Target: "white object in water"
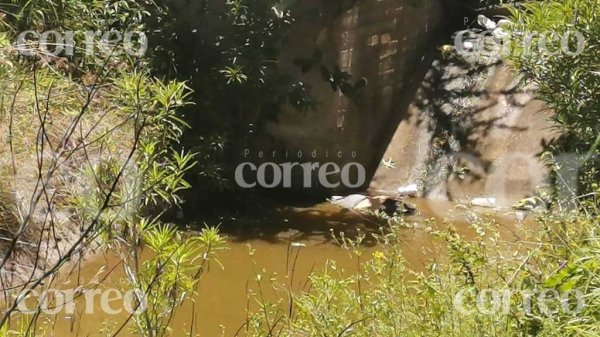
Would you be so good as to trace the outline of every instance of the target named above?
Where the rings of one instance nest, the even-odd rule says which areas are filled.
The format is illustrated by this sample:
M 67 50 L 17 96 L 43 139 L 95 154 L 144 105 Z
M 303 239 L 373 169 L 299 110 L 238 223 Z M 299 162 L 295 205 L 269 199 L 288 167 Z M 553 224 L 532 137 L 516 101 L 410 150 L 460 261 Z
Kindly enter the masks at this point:
M 355 207 L 352 208 L 356 209 L 360 209 L 364 210 L 365 209 L 369 209 L 373 207 L 373 203 L 371 202 L 370 198 L 365 198 L 365 199 L 353 206 Z
M 359 206 L 364 207 L 366 199 L 368 202 L 368 197 L 364 195 L 358 194 L 352 194 L 344 197 L 340 196 L 331 196 L 332 203 L 349 209 L 357 208 Z
M 505 38 L 509 36 L 509 33 L 500 28 L 493 30 L 493 32 L 494 40 L 499 43 L 500 42 L 504 40 Z
M 496 207 L 496 198 L 490 197 L 477 197 L 479 198 L 474 198 L 470 201 L 472 206 L 486 207 L 492 208 Z
M 479 15 L 477 19 L 479 25 L 487 29 L 488 30 L 492 30 L 496 29 L 497 25 L 495 22 L 488 18 L 483 15 Z
M 515 212 L 515 215 L 517 220 L 519 224 L 525 219 L 525 213 L 520 211 L 516 211 L 518 212 Z
M 416 184 L 411 184 L 404 186 L 400 187 L 397 189 L 397 193 L 402 196 L 417 196 L 418 192 L 419 192 L 418 185 Z
M 475 47 L 474 46 L 473 42 L 469 41 L 465 41 L 463 44 L 463 49 L 466 50 L 471 50 Z

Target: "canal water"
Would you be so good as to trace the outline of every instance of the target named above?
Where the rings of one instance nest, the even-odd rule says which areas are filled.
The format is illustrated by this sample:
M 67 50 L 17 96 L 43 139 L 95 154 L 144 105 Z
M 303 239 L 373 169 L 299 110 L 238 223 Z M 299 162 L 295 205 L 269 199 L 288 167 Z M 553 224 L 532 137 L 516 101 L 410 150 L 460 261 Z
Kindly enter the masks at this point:
M 264 217 L 250 221 L 239 219 L 228 220 L 241 223 L 227 226 L 223 223 L 223 231 L 228 237 L 227 249 L 219 253 L 217 262 L 213 261 L 201 280 L 198 289 L 198 293 L 179 310 L 172 323 L 173 336 L 185 336 L 191 330 L 200 337 L 235 336 L 244 336 L 242 327 L 248 316 L 248 310 L 252 311 L 257 308 L 256 301 L 248 294 L 259 291 L 255 275 L 262 274 L 264 280 L 272 279 L 283 284 L 290 284 L 294 290 L 300 291 L 306 286 L 309 273 L 323 269 L 328 260 L 335 260 L 338 268 L 347 274 L 357 270 L 357 261 L 349 251 L 339 246 L 332 238 L 332 233 L 344 232 L 351 236 L 361 233 L 378 232 L 382 222 L 374 217 L 325 203 L 310 207 L 278 207 Z M 445 226 L 444 221 L 451 222 L 464 234 L 469 235 L 468 222 L 473 216 L 492 217 L 499 225 L 501 234 L 509 240 L 516 240 L 515 234 L 523 224 L 511 210 L 468 209 L 451 203 L 420 200 L 411 200 L 420 211 L 417 215 L 407 217 L 406 222 L 412 226 L 404 229 L 401 243 L 409 268 L 417 271 L 423 269 L 431 258 L 439 254 L 431 236 L 424 229 L 429 226 L 439 228 Z M 93 314 L 84 314 L 85 304 L 76 303 L 76 308 L 81 312 L 70 315 L 59 313 L 43 325 L 46 336 L 68 337 L 73 336 L 107 336 L 102 332 L 107 328 L 113 330 L 127 319 L 128 313 L 113 315 L 102 313 L 97 302 Z M 120 288 L 124 279 L 123 270 L 117 257 L 109 254 L 102 254 L 90 258 L 66 280 L 56 286 L 67 288 L 100 280 L 99 289 Z M 284 306 L 288 298 L 282 298 L 283 292 L 275 293 L 269 283 L 263 281 L 263 297 L 276 303 L 280 299 Z M 368 257 L 379 248 L 372 241 L 366 240 L 363 248 L 364 256 Z M 295 262 L 293 281 L 290 276 L 290 245 Z M 118 336 L 130 336 L 127 331 Z

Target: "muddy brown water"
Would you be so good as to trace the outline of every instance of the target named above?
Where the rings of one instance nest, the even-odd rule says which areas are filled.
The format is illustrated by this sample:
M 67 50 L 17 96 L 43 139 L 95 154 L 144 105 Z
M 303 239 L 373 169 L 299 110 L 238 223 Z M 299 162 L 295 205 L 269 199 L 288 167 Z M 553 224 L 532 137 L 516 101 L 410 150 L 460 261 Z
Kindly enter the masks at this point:
M 263 296 L 270 301 L 282 300 L 285 306 L 284 293 L 275 293 L 267 282 L 272 276 L 279 282 L 290 284 L 288 250 L 291 242 L 300 242 L 305 246 L 297 248 L 298 254 L 292 285 L 293 290 L 302 290 L 310 273 L 322 269 L 328 260 L 335 260 L 338 268 L 350 273 L 356 270 L 357 262 L 350 252 L 342 248 L 331 239 L 331 232 L 345 231 L 351 236 L 359 232 L 378 231 L 379 224 L 371 217 L 328 204 L 321 204 L 313 207 L 292 208 L 288 207 L 278 209 L 260 222 L 267 221 L 263 226 L 250 226 L 229 232 L 227 249 L 218 254 L 219 263 L 212 263 L 200 282 L 197 294 L 179 310 L 172 323 L 173 336 L 184 336 L 191 331 L 202 337 L 234 336 L 247 319 L 247 309 L 256 310 L 256 302 L 248 296 L 250 289 L 256 292 L 258 288 L 256 280 L 257 273 L 263 274 Z M 413 200 L 420 211 L 418 215 L 407 217 L 407 221 L 417 227 L 404 229 L 402 243 L 408 266 L 414 270 L 421 270 L 437 252 L 432 237 L 421 229 L 428 226 L 440 227 L 445 219 L 466 232 L 468 220 L 476 214 L 493 218 L 500 224 L 500 231 L 510 239 L 521 225 L 511 210 L 490 211 L 485 209 L 469 210 L 450 203 L 419 200 Z M 47 336 L 67 337 L 74 336 L 107 336 L 102 331 L 107 327 L 113 330 L 127 319 L 127 312 L 111 315 L 102 312 L 98 299 L 94 303 L 94 313 L 85 314 L 85 305 L 80 298 L 76 303 L 76 314 L 68 315 L 60 312 L 45 323 L 42 328 Z M 103 279 L 98 289 L 122 288 L 123 270 L 116 256 L 100 255 L 89 259 L 65 282 L 57 283 L 56 287 L 67 289 L 94 279 Z M 368 240 L 363 249 L 366 257 L 379 248 Z M 127 330 L 118 336 L 131 336 Z

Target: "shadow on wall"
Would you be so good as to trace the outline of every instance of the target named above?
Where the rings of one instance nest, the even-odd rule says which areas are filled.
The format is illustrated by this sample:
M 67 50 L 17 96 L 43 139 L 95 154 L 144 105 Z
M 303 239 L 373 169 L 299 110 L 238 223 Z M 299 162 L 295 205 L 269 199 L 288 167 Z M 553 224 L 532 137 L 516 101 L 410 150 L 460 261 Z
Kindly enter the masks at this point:
M 385 165 L 379 168 L 371 185 L 371 191 L 391 193 L 408 184 L 418 184 L 422 194 L 432 198 L 447 199 L 467 203 L 474 197 L 495 197 L 499 206 L 507 206 L 522 198 L 533 195 L 546 182 L 547 170 L 538 158 L 547 143 L 557 135 L 552 132 L 552 125 L 548 118 L 551 112 L 539 101 L 535 100 L 535 88 L 518 77 L 498 58 L 487 41 L 485 50 L 461 55 L 447 54 L 434 61 L 410 108 L 410 117 L 400 124 L 384 156 Z
M 373 177 L 371 189 L 391 192 L 404 184 L 427 181 L 427 194 L 455 198 L 484 192 L 487 179 L 478 179 L 478 172 L 500 172 L 497 159 L 510 151 L 530 155 L 539 152 L 540 134 L 531 124 L 543 124 L 532 111 L 543 107 L 511 84 L 512 76 L 499 64 L 484 65 L 453 58 L 431 62 L 442 32 L 451 22 L 441 0 L 327 0 L 281 1 L 291 6 L 292 19 L 285 24 L 273 19 L 284 12 L 273 9 L 268 1 L 257 1 L 243 26 L 239 26 L 230 14 L 225 15 L 223 2 L 210 0 L 198 2 L 179 0 L 170 5 L 169 22 L 157 23 L 158 27 L 166 27 L 178 33 L 172 36 L 166 28 L 160 31 L 164 50 L 173 61 L 178 76 L 189 80 L 195 91 L 195 104 L 184 118 L 194 127 L 186 136 L 186 147 L 200 153 L 198 170 L 192 178 L 193 193 L 202 194 L 209 178 L 236 186 L 232 168 L 243 162 L 251 162 L 257 166 L 265 162 L 283 163 L 290 162 L 333 162 L 341 166 L 356 161 L 366 168 L 365 184 L 349 190 L 342 185 L 337 188 L 322 188 L 313 173 L 311 188 L 304 188 L 303 170 L 295 170 L 291 188 L 267 190 L 311 195 L 338 194 L 365 189 Z M 461 167 L 443 176 L 443 167 L 461 165 L 457 159 L 450 166 L 438 158 L 464 152 L 480 161 L 477 167 Z M 242 64 L 248 80 L 242 84 L 229 83 L 224 68 Z M 276 38 L 271 39 L 269 30 L 273 22 L 283 25 Z M 382 159 L 399 169 L 382 169 Z M 435 177 L 424 175 L 425 171 L 440 171 Z M 213 202 L 214 193 L 204 193 Z M 193 197 L 185 196 L 190 203 L 196 204 Z M 331 181 L 341 181 L 340 177 L 331 176 Z M 303 152 L 302 159 L 294 155 Z
M 240 162 L 251 162 L 258 166 L 264 162 L 333 162 L 341 166 L 351 162 L 361 163 L 366 169 L 366 183 L 354 189 L 364 190 L 374 172 L 398 122 L 406 115 L 406 109 L 425 73 L 430 62 L 428 55 L 443 19 L 443 10 L 439 0 L 305 0 L 259 1 L 239 2 L 174 0 L 160 1 L 148 23 L 150 47 L 162 76 L 173 76 L 187 81 L 194 92 L 194 106 L 189 106 L 183 117 L 193 128 L 185 133 L 185 147 L 197 153 L 198 164 L 188 178 L 194 188 L 184 198 L 195 205 L 208 196 L 212 202 L 216 191 L 238 191 L 233 171 Z M 321 194 L 341 193 L 342 185 L 336 191 L 318 186 L 318 180 L 308 189 L 303 187 L 303 172 L 296 169 L 292 189 L 282 189 L 293 194 Z M 304 154 L 303 158 L 291 157 L 300 151 Z M 259 158 L 259 152 L 270 154 Z
M 397 125 L 406 115 L 406 108 L 413 97 L 431 61 L 428 57 L 442 19 L 442 9 L 439 1 L 393 1 L 363 0 L 338 12 L 337 16 L 318 16 L 313 13 L 329 13 L 336 11 L 326 8 L 336 2 L 324 1 L 308 1 L 299 3 L 295 11 L 306 15 L 297 18 L 291 29 L 288 40 L 278 61 L 279 70 L 297 78 L 309 89 L 315 103 L 313 108 L 299 114 L 292 106 L 285 106 L 277 118 L 266 122 L 263 132 L 256 133 L 248 142 L 249 151 L 255 154 L 259 152 L 280 154 L 285 152 L 310 154 L 317 149 L 317 157 L 291 158 L 297 161 L 334 162 L 341 166 L 351 162 L 361 163 L 366 169 L 366 183 L 352 190 L 365 190 Z M 266 158 L 240 156 L 239 161 L 251 161 L 257 164 L 267 161 L 284 162 L 291 160 L 280 155 Z M 344 193 L 344 185 L 332 190 L 324 189 L 331 193 Z M 296 184 L 292 189 L 293 193 L 307 192 Z M 302 177 L 296 176 L 291 181 L 302 181 Z M 330 154 L 343 153 L 341 159 Z M 305 66 L 311 60 L 315 61 L 312 67 Z M 331 156 L 325 157 L 325 150 Z

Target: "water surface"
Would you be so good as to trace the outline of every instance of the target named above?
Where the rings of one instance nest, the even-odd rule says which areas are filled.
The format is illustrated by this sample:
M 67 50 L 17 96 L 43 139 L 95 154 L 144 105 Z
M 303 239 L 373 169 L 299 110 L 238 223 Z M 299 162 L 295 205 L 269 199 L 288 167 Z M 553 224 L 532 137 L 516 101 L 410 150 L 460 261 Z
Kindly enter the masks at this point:
M 258 292 L 256 274 L 263 274 L 263 295 L 266 299 L 286 305 L 287 300 L 282 293 L 274 293 L 267 280 L 272 276 L 280 283 L 291 284 L 293 289 L 300 290 L 307 285 L 307 277 L 312 272 L 322 269 L 328 260 L 335 260 L 339 269 L 349 273 L 357 270 L 358 262 L 349 251 L 342 248 L 332 239 L 332 233 L 346 232 L 350 237 L 359 233 L 378 232 L 383 224 L 374 217 L 349 210 L 342 209 L 330 204 L 320 204 L 312 207 L 286 207 L 276 208 L 267 215 L 253 220 L 243 219 L 229 219 L 231 226 L 223 225 L 223 230 L 228 236 L 228 249 L 219 253 L 219 263 L 212 263 L 200 282 L 197 295 L 179 310 L 172 324 L 173 336 L 183 336 L 190 331 L 206 337 L 243 335 L 248 309 L 255 310 L 256 304 L 249 294 L 249 289 Z M 422 270 L 430 258 L 439 254 L 431 236 L 422 229 L 430 226 L 440 228 L 444 226 L 443 219 L 449 221 L 461 231 L 469 235 L 468 220 L 474 216 L 488 217 L 499 223 L 501 233 L 509 240 L 515 240 L 520 224 L 511 210 L 468 210 L 450 203 L 419 200 L 413 200 L 420 213 L 406 218 L 407 222 L 415 227 L 403 229 L 402 243 L 408 266 L 414 270 Z M 114 315 L 102 314 L 98 304 L 94 315 L 78 314 L 68 316 L 59 313 L 46 329 L 50 336 L 101 336 L 103 326 L 118 326 L 126 320 L 128 314 Z M 123 271 L 117 257 L 105 254 L 89 258 L 78 271 L 72 274 L 69 281 L 61 286 L 67 288 L 99 277 L 103 280 L 99 289 L 119 288 L 123 278 Z M 368 257 L 379 248 L 373 240 L 365 240 L 364 256 Z M 302 243 L 302 247 L 290 250 L 291 243 Z M 111 273 L 105 272 L 97 275 L 102 268 Z M 77 309 L 84 309 L 84 305 L 79 303 Z M 120 335 L 129 337 L 129 332 Z M 190 329 L 193 317 L 194 327 Z

